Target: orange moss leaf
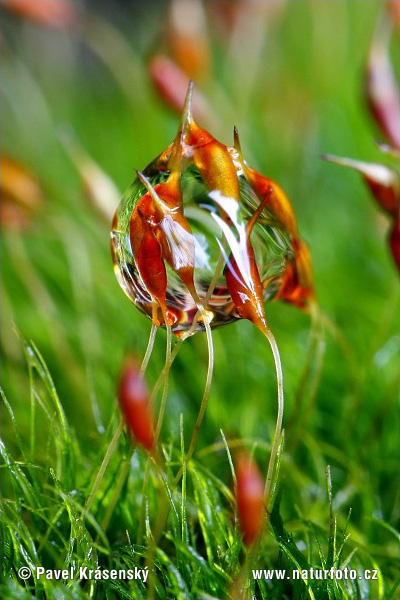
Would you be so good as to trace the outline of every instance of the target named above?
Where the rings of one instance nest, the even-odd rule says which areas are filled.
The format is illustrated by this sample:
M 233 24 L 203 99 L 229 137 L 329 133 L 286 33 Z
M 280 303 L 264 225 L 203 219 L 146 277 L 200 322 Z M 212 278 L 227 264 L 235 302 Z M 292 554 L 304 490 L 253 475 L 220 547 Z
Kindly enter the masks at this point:
M 212 216 L 218 222 L 231 250 L 224 273 L 228 289 L 237 310 L 241 317 L 249 320 L 265 333 L 267 325 L 263 301 L 262 285 L 250 239 L 251 232 L 266 203 L 266 199 L 258 207 L 247 226 L 238 220 L 238 205 L 234 199 L 225 197 L 217 190 L 210 193 L 210 197 L 222 208 L 237 231 L 239 235 L 237 239 L 226 222 L 217 215 Z
M 147 216 L 162 250 L 162 256 L 181 279 L 191 293 L 198 300 L 194 284 L 195 242 L 190 226 L 183 214 L 181 194 L 179 184 L 180 172 L 173 172 L 166 182 L 156 185 L 154 189 L 142 173 L 138 172 L 139 178 L 149 191 L 145 196 L 150 195 L 154 209 L 152 214 Z
M 265 205 L 276 219 L 292 238 L 294 257 L 293 262 L 289 264 L 283 278 L 282 284 L 278 293 L 277 298 L 296 305 L 302 309 L 307 308 L 309 301 L 314 298 L 314 291 L 313 278 L 310 254 L 306 245 L 300 238 L 298 234 L 296 220 L 292 205 L 281 187 L 271 179 L 248 167 L 243 160 L 237 128 L 234 128 L 234 145 L 240 165 L 247 180 L 257 195 L 261 203 Z
M 165 322 L 168 322 L 166 302 L 167 277 L 164 263 L 162 259 L 162 249 L 148 221 L 152 214 L 150 207 L 152 203 L 148 201 L 147 194 L 140 201 L 131 216 L 130 229 L 130 238 L 132 251 L 139 273 L 148 292 L 156 303 L 160 306 Z M 153 305 L 153 323 L 159 327 L 160 323 L 157 318 L 157 313 Z
M 276 298 L 295 305 L 299 308 L 304 310 L 308 308 L 310 301 L 313 301 L 315 293 L 314 292 L 313 275 L 309 250 L 306 244 L 299 238 L 293 239 L 294 258 L 293 262 L 289 264 L 283 278 L 282 284 Z
M 245 177 L 259 198 L 261 203 L 265 200 L 266 205 L 273 215 L 289 233 L 293 238 L 297 237 L 297 228 L 295 215 L 291 203 L 282 189 L 276 182 L 252 169 L 245 163 L 242 154 L 238 131 L 236 127 L 234 129 L 234 147 L 237 153 L 237 157 Z
M 19 162 L 3 154 L 0 160 L 1 176 L 0 183 L 1 201 L 0 208 L 1 222 L 2 226 L 8 228 L 16 230 L 23 230 L 30 224 L 32 213 L 38 209 L 42 203 L 43 199 L 43 194 L 38 181 L 34 174 Z

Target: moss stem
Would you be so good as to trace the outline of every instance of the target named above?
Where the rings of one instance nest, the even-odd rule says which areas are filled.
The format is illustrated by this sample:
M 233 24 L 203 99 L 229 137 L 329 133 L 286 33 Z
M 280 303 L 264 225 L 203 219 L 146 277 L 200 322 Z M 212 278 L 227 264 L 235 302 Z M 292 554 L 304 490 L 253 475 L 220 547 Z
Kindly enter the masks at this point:
M 269 328 L 266 325 L 263 329 L 264 333 L 268 340 L 273 354 L 275 365 L 277 381 L 277 391 L 278 405 L 276 425 L 272 443 L 270 457 L 267 472 L 264 494 L 265 502 L 267 510 L 268 512 L 269 502 L 270 502 L 272 482 L 276 466 L 282 430 L 282 425 L 284 409 L 283 377 L 279 350 L 275 338 Z

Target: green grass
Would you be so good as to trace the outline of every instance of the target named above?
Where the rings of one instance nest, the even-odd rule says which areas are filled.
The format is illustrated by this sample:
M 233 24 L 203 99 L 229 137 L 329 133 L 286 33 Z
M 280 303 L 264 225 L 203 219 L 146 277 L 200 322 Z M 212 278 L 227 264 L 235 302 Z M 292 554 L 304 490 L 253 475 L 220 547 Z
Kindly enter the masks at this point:
M 153 588 L 157 598 L 238 598 L 238 593 L 254 598 L 391 600 L 399 596 L 398 467 L 398 278 L 385 243 L 387 224 L 355 173 L 320 161 L 319 154 L 329 153 L 376 161 L 381 160 L 372 140 L 377 133 L 361 98 L 362 68 L 381 2 L 289 2 L 268 29 L 258 56 L 246 56 L 243 46 L 229 46 L 210 18 L 208 28 L 213 56 L 213 76 L 199 85 L 219 118 L 212 132 L 224 143 L 231 144 L 233 124 L 238 125 L 245 158 L 286 189 L 298 216 L 299 227 L 312 251 L 318 300 L 325 317 L 322 373 L 313 405 L 295 406 L 309 341 L 310 318 L 281 302 L 267 305 L 267 315 L 282 356 L 286 395 L 285 444 L 270 523 L 256 551 L 248 553 L 242 544 L 235 504 L 230 454 L 243 442 L 266 473 L 276 414 L 276 386 L 272 356 L 262 335 L 246 321 L 213 332 L 216 360 L 211 396 L 194 456 L 175 490 L 171 484 L 189 444 L 207 371 L 206 339 L 199 335 L 185 342 L 173 365 L 161 447 L 166 467 L 162 473 L 124 433 L 117 443 L 89 509 L 84 511 L 106 452 L 120 421 L 115 389 L 123 359 L 128 350 L 143 358 L 151 325 L 124 297 L 114 277 L 109 250 L 109 225 L 88 205 L 75 169 L 60 142 L 60 131 L 70 125 L 87 151 L 124 191 L 133 177 L 133 168 L 141 169 L 173 139 L 179 118 L 161 102 L 149 83 L 146 56 L 161 43 L 159 33 L 166 24 L 161 5 L 154 3 L 154 10 L 102 9 L 108 33 L 96 34 L 89 18 L 78 35 L 51 31 L 2 15 L 4 41 L 2 75 L 2 148 L 37 173 L 46 198 L 27 231 L 4 230 L 2 237 L 2 308 L 0 337 L 2 353 L 2 597 L 11 599 L 146 598 Z M 341 568 L 346 566 L 361 575 L 367 569 L 377 571 L 377 580 L 253 580 L 251 569 Z M 148 582 L 134 581 L 78 581 L 79 567 L 110 569 L 142 568 L 150 562 Z M 19 579 L 18 568 L 40 566 L 50 569 L 74 568 L 74 580 Z M 164 365 L 165 332 L 160 330 L 145 378 L 153 386 Z M 313 370 L 306 388 L 308 397 L 315 375 Z M 114 59 L 115 38 L 123 44 Z

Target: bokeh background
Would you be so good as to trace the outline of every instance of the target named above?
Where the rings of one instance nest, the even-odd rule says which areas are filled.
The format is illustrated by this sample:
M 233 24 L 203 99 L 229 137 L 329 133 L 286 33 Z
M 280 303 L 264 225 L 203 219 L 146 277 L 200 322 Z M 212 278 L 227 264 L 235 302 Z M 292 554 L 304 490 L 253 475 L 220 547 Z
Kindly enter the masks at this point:
M 353 508 L 351 524 L 354 539 L 378 538 L 371 517 L 379 517 L 394 525 L 398 516 L 397 464 L 398 454 L 398 276 L 385 240 L 389 224 L 356 173 L 320 159 L 326 153 L 382 163 L 375 139 L 382 137 L 368 110 L 363 90 L 366 60 L 374 33 L 388 7 L 381 1 L 184 2 L 30 2 L 31 9 L 17 10 L 6 1 L 1 5 L 2 105 L 1 134 L 3 154 L 18 162 L 20 169 L 5 181 L 6 187 L 26 183 L 3 210 L 1 343 L 3 387 L 24 437 L 30 436 L 30 393 L 28 373 L 19 335 L 33 340 L 44 357 L 81 448 L 83 469 L 94 458 L 108 424 L 117 413 L 116 382 L 127 351 L 143 357 L 151 324 L 125 298 L 114 277 L 109 247 L 109 220 L 119 196 L 134 178 L 134 169 L 142 169 L 171 142 L 176 132 L 183 95 L 181 82 L 195 78 L 198 122 L 225 144 L 232 144 L 233 125 L 238 126 L 245 160 L 283 186 L 293 204 L 301 233 L 311 249 L 318 301 L 330 324 L 325 328 L 324 359 L 318 391 L 299 432 L 296 426 L 295 394 L 303 368 L 310 330 L 310 317 L 291 306 L 273 302 L 265 308 L 281 352 L 285 380 L 287 452 L 284 461 L 284 514 L 289 519 L 300 511 L 304 518 L 317 518 L 326 509 L 325 466 L 331 464 L 335 506 L 343 523 L 349 507 Z M 226 435 L 256 442 L 273 434 L 276 408 L 273 360 L 262 336 L 250 323 L 243 322 L 215 331 L 216 364 L 211 396 L 198 445 L 217 473 L 229 480 L 224 455 L 206 451 L 220 439 L 220 427 Z M 207 369 L 206 339 L 199 334 L 186 342 L 173 366 L 163 440 L 179 446 L 179 415 L 183 413 L 187 441 L 196 416 Z M 151 387 L 164 364 L 165 332 L 160 330 L 146 376 Z M 5 415 L 2 434 L 12 449 L 14 442 L 12 424 Z M 398 74 L 398 38 L 393 38 L 390 51 L 394 70 Z M 44 445 L 50 425 L 43 419 L 36 430 Z M 296 444 L 289 450 L 295 432 Z

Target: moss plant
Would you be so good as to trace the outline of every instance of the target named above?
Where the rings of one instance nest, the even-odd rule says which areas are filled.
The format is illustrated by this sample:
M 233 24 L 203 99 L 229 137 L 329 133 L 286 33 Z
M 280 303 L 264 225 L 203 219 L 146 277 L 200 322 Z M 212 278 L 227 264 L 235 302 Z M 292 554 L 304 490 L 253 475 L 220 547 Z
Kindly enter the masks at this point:
M 374 121 L 361 92 L 363 71 L 369 73 L 368 102 L 378 119 L 376 133 L 397 143 L 379 84 L 377 58 L 397 68 L 396 2 L 295 2 L 81 3 L 1 2 L 2 105 L 1 236 L 2 276 L 0 330 L 2 387 L 1 496 L 1 597 L 15 599 L 225 598 L 395 600 L 399 591 L 398 549 L 398 274 L 390 253 L 397 259 L 397 204 L 386 204 L 398 194 L 395 153 L 374 143 Z M 120 193 L 131 179 L 144 201 L 134 220 L 140 229 L 125 230 L 142 268 L 148 261 L 149 244 L 154 246 L 161 277 L 152 271 L 146 281 L 153 293 L 140 305 L 148 320 L 124 298 L 112 272 L 107 238 Z M 160 164 L 142 168 L 174 139 L 188 81 L 193 78 L 192 118 L 215 137 L 212 146 L 227 172 L 242 171 L 236 183 L 245 200 L 237 214 L 228 199 L 238 197 L 234 176 L 217 182 L 222 170 L 206 169 L 207 152 L 196 147 L 196 164 L 174 164 L 175 179 Z M 125 358 L 134 354 L 136 383 L 147 381 L 148 392 L 124 395 L 124 402 L 152 421 L 150 429 L 128 429 L 117 403 Z M 263 326 L 263 310 L 279 346 L 285 393 L 284 437 L 276 425 L 277 370 L 269 345 L 254 324 Z M 359 169 L 369 189 L 351 172 L 320 160 L 325 153 L 355 158 L 333 160 Z M 189 251 L 195 237 L 195 255 L 179 256 L 167 242 L 179 232 Z M 243 498 L 267 519 L 251 532 Z M 175 215 L 177 182 L 194 203 Z M 186 113 L 180 135 L 200 135 Z M 282 211 L 283 188 L 296 213 Z M 164 418 L 159 420 L 157 449 L 151 447 L 161 405 Z M 252 294 L 254 313 L 241 303 L 244 294 Z M 310 576 L 334 569 L 342 578 Z M 383 180 L 370 168 L 385 163 Z M 232 136 L 233 123 L 240 129 L 244 162 L 237 133 Z M 313 280 L 307 265 L 308 247 L 313 260 Z M 387 216 L 371 201 L 369 188 Z M 186 305 L 176 305 L 171 289 Z M 268 487 L 262 498 L 269 463 Z M 169 285 L 163 289 L 163 268 Z

